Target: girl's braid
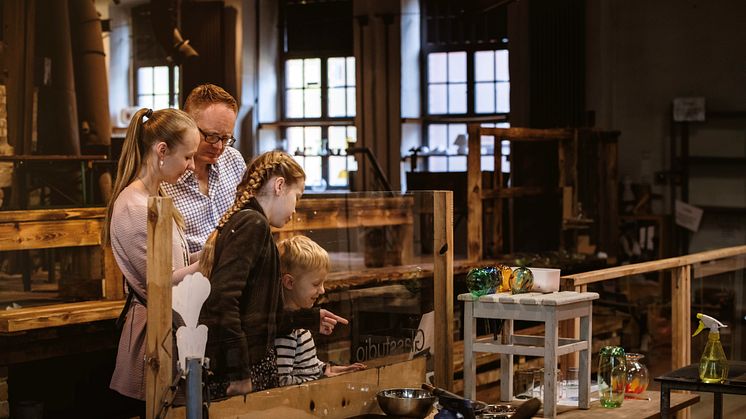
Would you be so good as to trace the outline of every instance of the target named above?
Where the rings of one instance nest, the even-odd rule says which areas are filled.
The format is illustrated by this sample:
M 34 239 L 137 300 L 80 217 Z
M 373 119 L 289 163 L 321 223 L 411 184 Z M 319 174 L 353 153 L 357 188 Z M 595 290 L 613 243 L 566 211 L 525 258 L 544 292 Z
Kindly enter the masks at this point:
M 217 230 L 221 230 L 234 214 L 244 208 L 248 203 L 251 197 L 256 196 L 260 189 L 265 183 L 267 179 L 271 177 L 276 167 L 282 163 L 282 154 L 270 156 L 275 157 L 258 165 L 258 167 L 252 168 L 243 191 L 237 197 L 233 204 L 222 216 L 216 228 Z
M 252 195 L 249 189 L 246 189 L 237 198 L 234 202 L 232 206 L 222 215 L 216 228 L 218 231 L 222 230 L 223 226 L 227 223 L 234 214 L 244 208 L 244 207 L 249 201 Z
M 276 167 L 282 163 L 282 154 L 275 154 L 273 153 L 268 160 L 260 164 L 251 171 L 247 184 L 247 189 L 251 191 L 252 196 L 256 196 L 265 183 L 273 174 Z

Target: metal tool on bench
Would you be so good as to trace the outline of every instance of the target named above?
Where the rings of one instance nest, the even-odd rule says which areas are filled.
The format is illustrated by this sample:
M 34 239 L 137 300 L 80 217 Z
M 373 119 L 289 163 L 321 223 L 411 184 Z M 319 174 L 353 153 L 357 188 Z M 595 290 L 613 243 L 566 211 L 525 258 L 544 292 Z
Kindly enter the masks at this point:
M 536 398 L 529 399 L 518 406 L 513 411 L 509 405 L 490 405 L 483 402 L 470 400 L 441 388 L 435 387 L 428 384 L 422 384 L 422 388 L 429 391 L 438 398 L 438 402 L 443 408 L 451 411 L 460 413 L 465 419 L 496 418 L 508 417 L 512 419 L 528 419 L 534 416 L 542 406 L 541 401 Z

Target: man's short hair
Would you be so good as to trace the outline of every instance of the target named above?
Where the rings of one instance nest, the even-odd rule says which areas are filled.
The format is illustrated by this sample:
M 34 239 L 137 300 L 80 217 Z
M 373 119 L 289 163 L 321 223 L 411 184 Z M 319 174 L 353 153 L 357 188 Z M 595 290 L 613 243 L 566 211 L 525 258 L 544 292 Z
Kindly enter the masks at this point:
M 188 113 L 192 115 L 198 110 L 203 109 L 213 104 L 223 104 L 232 109 L 234 113 L 238 113 L 238 107 L 235 98 L 224 89 L 214 84 L 203 84 L 194 88 L 189 94 L 185 101 L 184 110 Z

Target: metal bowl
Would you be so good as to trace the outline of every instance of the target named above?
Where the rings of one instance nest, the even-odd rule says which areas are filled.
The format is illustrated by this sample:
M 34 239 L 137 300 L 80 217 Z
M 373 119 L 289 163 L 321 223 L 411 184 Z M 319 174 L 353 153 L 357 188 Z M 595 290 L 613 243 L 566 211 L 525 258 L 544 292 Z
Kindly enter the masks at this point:
M 426 390 L 410 388 L 400 388 L 398 389 L 388 389 L 380 391 L 377 395 L 377 400 L 380 407 L 387 415 L 417 418 L 424 418 L 430 413 L 437 398 Z

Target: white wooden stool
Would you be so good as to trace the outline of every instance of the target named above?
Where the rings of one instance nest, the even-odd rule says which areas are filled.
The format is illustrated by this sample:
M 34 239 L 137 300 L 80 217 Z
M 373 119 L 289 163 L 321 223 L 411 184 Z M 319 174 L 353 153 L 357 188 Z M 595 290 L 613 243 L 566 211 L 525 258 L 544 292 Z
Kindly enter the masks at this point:
M 556 417 L 557 363 L 559 356 L 579 352 L 579 408 L 589 409 L 591 344 L 592 328 L 592 300 L 599 298 L 598 293 L 563 291 L 549 294 L 531 293 L 512 295 L 508 293 L 491 294 L 477 298 L 469 293 L 459 295 L 458 299 L 464 302 L 464 397 L 474 399 L 476 395 L 476 367 L 474 352 L 488 352 L 501 354 L 500 368 L 501 372 L 501 401 L 508 402 L 513 399 L 513 355 L 543 356 L 545 358 L 543 407 L 544 417 Z M 476 340 L 476 318 L 505 319 L 501 341 L 488 338 Z M 513 335 L 513 320 L 545 322 L 545 336 Z M 580 318 L 580 340 L 558 337 L 558 321 Z

